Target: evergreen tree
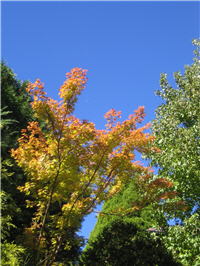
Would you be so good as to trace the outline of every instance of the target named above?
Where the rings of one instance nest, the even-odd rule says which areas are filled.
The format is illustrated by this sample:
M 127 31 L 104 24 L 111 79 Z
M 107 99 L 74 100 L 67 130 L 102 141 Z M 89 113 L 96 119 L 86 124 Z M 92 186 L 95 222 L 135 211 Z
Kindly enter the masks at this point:
M 7 241 L 11 236 L 11 229 L 16 228 L 12 221 L 13 216 L 18 212 L 19 212 L 19 208 L 17 206 L 15 201 L 10 194 L 5 192 L 6 191 L 1 190 L 1 246 L 1 266 L 20 266 L 23 262 L 26 255 L 26 250 L 20 245 L 15 244 L 14 241 L 8 243 Z M 3 161 L 1 157 L 1 177 L 4 181 L 10 179 L 14 173 L 8 172 L 8 169 L 13 167 L 12 162 L 11 164 L 11 159 L 3 159 Z M 1 120 L 0 125 L 2 130 L 8 125 L 13 124 L 11 123 L 17 122 L 16 120 L 8 119 L 3 118 L 8 114 L 12 112 L 6 111 L 4 107 L 1 111 Z M 5 142 L 1 141 L 0 145 L 5 144 Z M 10 137 L 13 133 L 8 132 Z
M 134 188 L 134 183 L 129 183 L 124 189 L 114 196 L 114 197 L 103 204 L 102 213 L 104 214 L 98 216 L 96 224 L 93 230 L 90 235 L 89 240 L 95 240 L 97 236 L 101 233 L 104 227 L 107 226 L 114 221 L 118 220 L 126 222 L 131 222 L 137 225 L 141 230 L 145 230 L 149 228 L 149 227 L 156 226 L 157 224 L 153 214 L 153 209 L 150 205 L 140 211 L 131 214 L 123 217 L 121 217 L 114 215 L 107 215 L 104 213 L 110 213 L 111 210 L 117 209 L 121 206 L 122 206 L 126 209 L 128 209 L 130 205 L 131 202 L 135 202 L 136 201 L 138 196 L 137 193 Z M 86 246 L 87 250 L 88 246 Z
M 5 113 L 6 110 L 8 112 L 4 115 L 4 119 L 10 120 L 14 120 L 14 123 L 7 123 L 4 127 L 1 134 L 2 142 L 2 147 L 1 154 L 2 158 L 10 158 L 10 152 L 9 152 L 11 148 L 15 148 L 19 145 L 17 141 L 20 136 L 21 129 L 26 128 L 28 123 L 33 120 L 35 120 L 33 111 L 30 105 L 31 97 L 27 94 L 26 89 L 28 85 L 28 80 L 22 82 L 16 78 L 16 74 L 14 74 L 12 69 L 3 61 L 1 61 L 1 107 Z
M 9 233 L 7 236 L 6 241 L 10 242 L 16 240 L 17 236 L 22 234 L 25 227 L 29 225 L 31 221 L 31 217 L 34 210 L 28 209 L 27 210 L 25 201 L 27 197 L 18 190 L 17 187 L 24 184 L 26 180 L 26 177 L 24 173 L 10 156 L 10 152 L 11 148 L 15 148 L 19 145 L 17 141 L 20 136 L 20 133 L 22 129 L 27 127 L 28 122 L 34 119 L 34 114 L 30 106 L 31 98 L 26 92 L 26 88 L 28 84 L 28 81 L 22 82 L 18 80 L 10 67 L 9 68 L 3 60 L 1 63 L 1 151 L 2 173 L 1 186 L 4 193 L 4 208 L 2 211 L 2 217 L 10 217 L 10 221 L 14 226 L 10 226 Z

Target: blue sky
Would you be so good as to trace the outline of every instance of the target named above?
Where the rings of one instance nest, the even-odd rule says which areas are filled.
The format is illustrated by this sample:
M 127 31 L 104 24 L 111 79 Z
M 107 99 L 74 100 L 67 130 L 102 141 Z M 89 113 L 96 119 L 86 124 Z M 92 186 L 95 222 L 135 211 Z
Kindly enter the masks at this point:
M 81 119 L 85 118 L 95 123 L 97 128 L 103 129 L 105 124 L 103 115 L 112 108 L 122 111 L 122 120 L 124 120 L 140 106 L 145 106 L 146 116 L 144 123 L 151 121 L 155 116 L 155 110 L 162 101 L 154 95 L 154 91 L 159 88 L 159 81 L 160 73 L 167 72 L 170 83 L 174 86 L 173 73 L 178 70 L 184 73 L 184 65 L 192 64 L 194 46 L 192 46 L 191 39 L 199 37 L 199 2 L 94 2 L 43 1 L 27 2 L 10 2 L 2 1 L 1 6 L 1 56 L 15 72 L 20 80 L 29 80 L 33 83 L 38 77 L 45 85 L 45 89 L 50 97 L 58 100 L 58 90 L 65 80 L 65 74 L 75 67 L 88 69 L 88 81 L 76 107 L 75 115 Z M 87 238 L 94 226 L 95 221 L 94 214 L 85 219 L 81 233 Z

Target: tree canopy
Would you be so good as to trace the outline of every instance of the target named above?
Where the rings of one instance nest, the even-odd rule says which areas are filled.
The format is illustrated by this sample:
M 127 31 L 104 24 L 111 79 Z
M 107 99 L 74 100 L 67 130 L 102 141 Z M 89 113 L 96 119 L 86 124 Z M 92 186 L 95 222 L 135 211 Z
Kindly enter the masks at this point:
M 120 122 L 121 112 L 112 109 L 105 114 L 106 126 L 104 130 L 96 130 L 94 123 L 76 118 L 73 113 L 79 96 L 84 89 L 87 79 L 85 70 L 74 68 L 66 75 L 67 79 L 59 89 L 60 103 L 46 96 L 43 84 L 38 78 L 35 83 L 21 82 L 3 60 L 1 64 L 1 84 L 2 100 L 1 111 L 2 151 L 1 165 L 2 181 L 1 202 L 2 250 L 2 262 L 6 265 L 20 265 L 23 260 L 23 254 L 27 254 L 31 259 L 27 265 L 72 265 L 80 254 L 80 248 L 84 243 L 83 238 L 77 235 L 85 216 L 96 210 L 97 204 L 105 203 L 99 215 L 95 228 L 91 234 L 89 243 L 82 257 L 82 265 L 181 265 L 197 265 L 199 261 L 199 217 L 197 213 L 191 216 L 195 206 L 200 210 L 200 104 L 200 40 L 195 39 L 192 43 L 197 46 L 193 64 L 186 66 L 183 76 L 179 71 L 174 73 L 177 88 L 172 88 L 167 79 L 167 74 L 161 74 L 160 82 L 161 90 L 156 91 L 156 95 L 160 96 L 164 102 L 156 109 L 156 117 L 151 124 L 152 135 L 144 132 L 150 128 L 150 124 L 138 128 L 145 115 L 144 107 L 140 107 L 124 121 Z M 153 209 L 160 209 L 159 218 L 163 218 L 165 213 L 171 214 L 181 210 L 178 214 L 182 219 L 183 226 L 168 228 L 160 238 L 152 238 L 145 230 L 158 222 L 152 214 Z M 149 159 L 150 166 L 146 167 L 136 161 L 135 152 L 139 152 Z M 158 167 L 158 176 L 154 175 L 151 167 Z M 172 255 L 179 261 L 175 262 Z
M 84 90 L 87 79 L 85 70 L 76 68 L 67 74 L 67 79 L 61 87 L 59 93 L 61 99 L 60 103 L 46 96 L 43 85 L 39 79 L 34 83 L 29 83 L 27 91 L 34 98 L 31 104 L 37 119 L 45 121 L 46 132 L 42 132 L 37 121 L 30 122 L 27 129 L 23 129 L 18 148 L 12 150 L 12 155 L 18 164 L 25 172 L 28 178 L 26 184 L 18 187 L 20 191 L 34 198 L 27 201 L 27 207 L 35 207 L 36 211 L 33 217 L 31 226 L 25 229 L 25 244 L 33 250 L 34 258 L 34 265 L 42 262 L 46 265 L 53 265 L 65 241 L 66 250 L 71 248 L 70 232 L 79 227 L 83 218 L 95 210 L 97 205 L 115 195 L 127 184 L 133 181 L 139 196 L 135 202 L 131 202 L 129 208 L 125 210 L 122 206 L 113 212 L 128 215 L 148 205 L 153 201 L 158 201 L 162 198 L 177 196 L 175 192 L 160 192 L 159 188 L 172 187 L 173 183 L 164 178 L 154 180 L 152 176 L 152 171 L 149 167 L 145 167 L 135 161 L 135 151 L 146 154 L 150 153 L 150 144 L 155 137 L 143 132 L 149 125 L 137 129 L 137 123 L 141 123 L 145 115 L 143 106 L 137 109 L 134 115 L 130 115 L 128 119 L 123 122 L 116 122 L 121 113 L 112 109 L 105 114 L 107 122 L 105 130 L 97 130 L 92 122 L 85 120 L 81 121 L 73 115 L 78 96 Z M 50 211 L 55 203 L 61 207 L 56 213 Z M 154 151 L 160 151 L 153 147 Z
M 160 82 L 161 90 L 156 91 L 156 95 L 162 98 L 164 102 L 156 109 L 156 118 L 153 120 L 151 125 L 152 135 L 156 137 L 153 144 L 161 150 L 160 154 L 153 152 L 149 153 L 150 165 L 158 167 L 158 177 L 162 178 L 165 177 L 174 182 L 175 186 L 174 188 L 178 193 L 182 200 L 186 201 L 187 207 L 187 211 L 184 213 L 189 215 L 195 205 L 199 206 L 200 194 L 200 137 L 199 139 L 200 133 L 200 54 L 199 49 L 200 45 L 200 41 L 194 39 L 192 44 L 197 46 L 197 48 L 194 52 L 195 55 L 193 64 L 185 66 L 185 71 L 183 75 L 178 71 L 174 73 L 174 77 L 177 87 L 178 88 L 172 88 L 167 80 L 167 74 L 161 74 Z

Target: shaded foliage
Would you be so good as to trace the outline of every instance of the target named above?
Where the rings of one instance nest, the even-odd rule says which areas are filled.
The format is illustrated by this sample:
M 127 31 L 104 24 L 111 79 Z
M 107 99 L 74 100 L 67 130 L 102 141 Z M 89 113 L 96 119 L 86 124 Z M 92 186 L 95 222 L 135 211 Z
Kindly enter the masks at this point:
M 153 266 L 151 265 L 165 266 L 182 265 L 175 261 L 172 256 L 167 250 L 164 246 L 159 239 L 153 239 L 149 233 L 143 230 L 140 230 L 135 224 L 116 220 L 112 223 L 105 227 L 101 233 L 97 237 L 95 241 L 91 241 L 88 249 L 84 251 L 80 262 L 80 266 L 99 266 L 103 265 L 116 266 Z
M 1 108 L 5 111 L 9 111 L 3 119 L 8 119 L 16 122 L 7 124 L 3 128 L 1 137 L 2 139 L 2 147 L 1 154 L 3 158 L 10 158 L 10 154 L 9 152 L 11 148 L 15 148 L 19 145 L 17 141 L 20 135 L 22 129 L 27 127 L 28 122 L 34 120 L 34 113 L 30 105 L 31 101 L 31 97 L 29 95 L 26 91 L 26 87 L 28 86 L 28 80 L 23 82 L 17 79 L 11 68 L 7 66 L 7 64 L 3 61 L 1 61 Z
M 2 217 L 10 217 L 10 220 L 14 226 L 9 229 L 9 234 L 6 239 L 8 242 L 16 240 L 17 236 L 23 234 L 24 228 L 30 224 L 32 215 L 34 210 L 28 209 L 26 207 L 26 202 L 27 197 L 16 188 L 26 182 L 26 177 L 22 169 L 19 168 L 15 162 L 10 156 L 10 152 L 11 148 L 17 148 L 18 144 L 17 140 L 20 136 L 21 130 L 27 126 L 28 122 L 34 120 L 34 113 L 30 106 L 31 98 L 26 92 L 26 88 L 28 85 L 28 81 L 22 82 L 16 78 L 16 76 L 11 68 L 7 66 L 5 62 L 1 60 L 1 151 L 2 173 L 1 186 L 4 193 L 4 208 L 2 211 Z

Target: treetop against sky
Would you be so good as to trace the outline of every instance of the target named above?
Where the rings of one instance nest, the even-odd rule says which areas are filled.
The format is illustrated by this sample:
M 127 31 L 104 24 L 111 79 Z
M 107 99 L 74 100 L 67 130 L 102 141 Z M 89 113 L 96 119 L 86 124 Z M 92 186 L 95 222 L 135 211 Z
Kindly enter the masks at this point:
M 148 124 L 155 116 L 155 110 L 162 101 L 154 95 L 154 91 L 159 88 L 160 73 L 168 72 L 169 83 L 174 86 L 173 72 L 179 70 L 183 73 L 185 65 L 190 64 L 193 52 L 192 39 L 199 37 L 199 2 L 66 2 L 17 2 L 9 2 L 2 2 L 1 8 L 2 12 L 2 56 L 20 80 L 29 80 L 33 82 L 39 78 L 43 83 L 48 94 L 52 99 L 59 100 L 58 89 L 63 82 L 66 72 L 75 67 L 88 69 L 88 78 L 87 87 L 82 94 L 75 109 L 75 115 L 81 119 L 87 119 L 95 124 L 96 128 L 105 129 L 105 120 L 103 116 L 110 109 L 123 112 L 120 122 L 124 120 L 140 106 L 145 106 L 146 116 L 142 125 Z M 83 232 L 87 237 L 93 228 L 96 220 L 91 216 L 84 222 Z

